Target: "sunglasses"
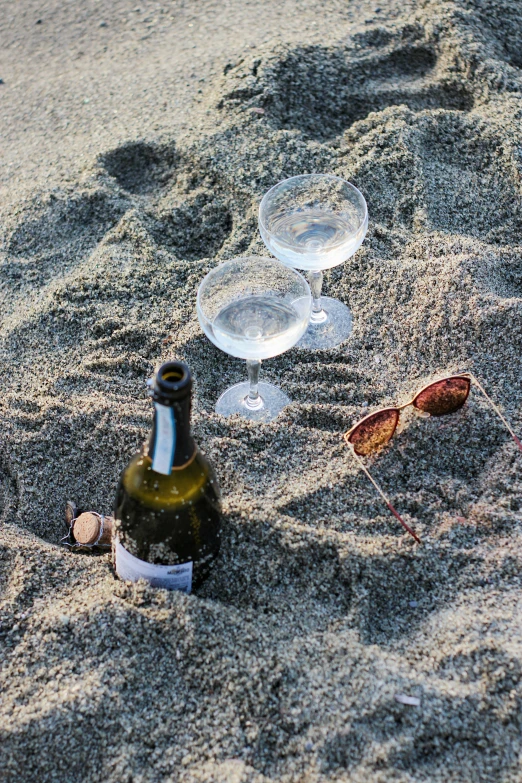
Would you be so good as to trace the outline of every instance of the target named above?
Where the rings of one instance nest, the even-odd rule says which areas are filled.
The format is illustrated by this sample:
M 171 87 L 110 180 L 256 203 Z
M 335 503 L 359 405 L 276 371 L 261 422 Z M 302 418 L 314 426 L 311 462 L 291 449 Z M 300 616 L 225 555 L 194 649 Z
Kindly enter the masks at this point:
M 463 372 L 431 383 L 420 390 L 411 401 L 400 406 L 384 408 L 370 414 L 357 423 L 343 436 L 362 469 L 384 501 L 390 511 L 394 515 L 409 534 L 419 543 L 421 542 L 418 536 L 400 516 L 369 472 L 361 458 L 375 453 L 390 441 L 399 423 L 400 411 L 410 406 L 425 414 L 432 416 L 442 416 L 456 412 L 464 405 L 469 395 L 472 381 L 476 385 L 505 426 L 522 452 L 522 443 L 502 414 L 497 406 L 491 399 L 475 376 L 468 372 Z

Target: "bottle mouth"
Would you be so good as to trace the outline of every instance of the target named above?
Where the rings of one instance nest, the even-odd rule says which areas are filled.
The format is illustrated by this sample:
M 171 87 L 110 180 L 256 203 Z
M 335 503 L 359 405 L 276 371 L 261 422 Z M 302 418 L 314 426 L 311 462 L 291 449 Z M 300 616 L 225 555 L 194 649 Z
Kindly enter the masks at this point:
M 189 367 L 183 362 L 172 361 L 164 363 L 157 371 L 154 383 L 153 399 L 161 403 L 168 404 L 173 401 L 182 399 L 190 394 L 192 386 L 192 379 Z

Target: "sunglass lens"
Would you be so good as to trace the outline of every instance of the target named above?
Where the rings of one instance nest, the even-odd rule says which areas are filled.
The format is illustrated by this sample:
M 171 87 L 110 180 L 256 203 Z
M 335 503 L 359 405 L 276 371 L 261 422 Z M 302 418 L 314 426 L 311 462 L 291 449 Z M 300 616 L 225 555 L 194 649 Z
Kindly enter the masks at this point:
M 351 433 L 348 438 L 356 453 L 360 455 L 367 455 L 377 450 L 388 442 L 391 438 L 394 432 L 398 422 L 399 412 L 396 408 L 392 408 L 376 412 L 359 423 Z
M 459 409 L 465 402 L 469 394 L 470 386 L 470 379 L 455 377 L 439 381 L 431 385 L 419 393 L 413 403 L 415 407 L 434 416 L 439 416 L 451 413 Z

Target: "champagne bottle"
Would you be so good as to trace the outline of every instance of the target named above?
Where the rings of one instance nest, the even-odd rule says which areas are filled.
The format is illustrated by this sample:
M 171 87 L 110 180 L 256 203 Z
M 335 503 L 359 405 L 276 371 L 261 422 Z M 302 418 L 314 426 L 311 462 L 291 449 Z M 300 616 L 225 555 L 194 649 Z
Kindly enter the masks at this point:
M 142 450 L 133 457 L 122 473 L 115 502 L 114 547 L 115 569 L 121 579 L 134 581 L 144 577 L 152 586 L 189 592 L 207 577 L 220 545 L 220 499 L 218 483 L 212 468 L 193 440 L 190 428 L 190 417 L 192 382 L 189 368 L 182 362 L 169 362 L 162 365 L 156 375 L 151 389 L 155 412 L 151 433 Z

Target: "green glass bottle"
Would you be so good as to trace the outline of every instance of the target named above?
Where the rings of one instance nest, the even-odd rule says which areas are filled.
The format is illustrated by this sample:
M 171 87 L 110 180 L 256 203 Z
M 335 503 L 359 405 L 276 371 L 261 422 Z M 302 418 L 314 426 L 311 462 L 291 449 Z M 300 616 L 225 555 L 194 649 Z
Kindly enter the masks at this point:
M 161 366 L 153 382 L 152 395 L 155 411 L 151 433 L 142 450 L 133 457 L 122 473 L 115 502 L 114 560 L 117 574 L 124 580 L 136 581 L 142 577 L 153 586 L 189 592 L 207 577 L 220 548 L 220 493 L 214 471 L 193 440 L 190 427 L 192 381 L 189 368 L 182 362 L 168 362 Z

